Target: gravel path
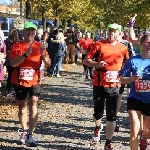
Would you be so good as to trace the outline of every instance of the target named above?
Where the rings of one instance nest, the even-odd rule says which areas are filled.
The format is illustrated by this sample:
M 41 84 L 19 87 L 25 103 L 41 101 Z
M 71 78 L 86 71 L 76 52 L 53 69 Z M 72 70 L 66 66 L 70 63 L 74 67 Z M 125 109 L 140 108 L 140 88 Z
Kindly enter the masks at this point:
M 92 115 L 93 113 L 92 88 L 88 85 L 90 85 L 90 80 L 84 80 L 84 76 L 82 74 L 83 70 L 82 66 L 75 66 L 68 72 L 64 72 L 63 77 L 61 78 L 46 78 L 42 87 L 42 91 L 41 96 L 39 103 L 39 117 L 37 127 L 36 127 L 34 136 L 38 143 L 38 147 L 34 148 L 29 148 L 23 145 L 18 145 L 19 134 L 17 131 L 20 126 L 18 120 L 16 111 L 12 113 L 10 118 L 4 118 L 0 119 L 0 150 L 18 150 L 31 150 L 29 149 L 38 150 L 102 150 L 105 142 L 105 126 L 101 136 L 101 143 L 93 143 L 91 142 L 94 126 Z M 120 131 L 114 134 L 113 141 L 112 145 L 114 150 L 129 150 L 129 126 L 128 115 L 126 109 L 126 100 L 122 100 L 122 105 L 118 119 L 118 124 L 120 127 Z M 11 109 L 17 109 L 12 103 Z M 106 120 L 104 115 L 103 122 L 105 125 Z M 123 93 L 126 94 L 126 92 Z

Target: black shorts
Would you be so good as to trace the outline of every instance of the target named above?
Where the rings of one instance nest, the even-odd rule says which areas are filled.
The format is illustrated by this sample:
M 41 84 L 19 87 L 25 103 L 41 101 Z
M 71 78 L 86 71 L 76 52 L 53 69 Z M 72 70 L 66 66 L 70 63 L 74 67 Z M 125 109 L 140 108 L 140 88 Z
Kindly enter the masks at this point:
M 150 103 L 144 103 L 136 99 L 132 98 L 129 97 L 127 100 L 127 111 L 130 110 L 131 110 L 141 111 L 141 115 L 142 114 L 146 116 L 150 116 Z
M 115 121 L 116 119 L 116 112 L 118 96 L 119 92 L 119 88 L 117 87 L 110 88 L 106 88 L 102 86 L 98 87 L 97 86 L 93 86 L 93 93 L 94 109 L 94 113 L 93 115 L 96 120 L 98 120 L 102 118 L 103 117 L 104 109 L 104 103 L 106 98 L 106 115 L 107 121 Z
M 27 97 L 29 93 L 29 97 L 35 96 L 39 97 L 40 96 L 41 86 L 40 84 L 35 85 L 31 87 L 26 87 L 21 85 L 15 84 L 14 85 L 14 90 L 16 95 L 16 99 L 19 100 L 25 100 Z

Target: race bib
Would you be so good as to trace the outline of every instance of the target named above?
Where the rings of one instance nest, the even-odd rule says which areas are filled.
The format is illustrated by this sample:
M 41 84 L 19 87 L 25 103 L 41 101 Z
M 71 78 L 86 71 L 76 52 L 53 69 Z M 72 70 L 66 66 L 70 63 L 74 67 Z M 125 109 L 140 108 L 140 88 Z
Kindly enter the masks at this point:
M 136 81 L 135 84 L 135 90 L 138 92 L 150 92 L 150 80 L 138 80 L 140 81 Z
M 119 75 L 118 71 L 107 71 L 106 74 L 105 81 L 108 82 L 119 82 L 120 80 L 119 79 Z
M 33 77 L 35 70 L 33 69 L 22 69 L 21 67 L 19 74 L 19 79 L 26 80 L 32 80 L 33 78 Z

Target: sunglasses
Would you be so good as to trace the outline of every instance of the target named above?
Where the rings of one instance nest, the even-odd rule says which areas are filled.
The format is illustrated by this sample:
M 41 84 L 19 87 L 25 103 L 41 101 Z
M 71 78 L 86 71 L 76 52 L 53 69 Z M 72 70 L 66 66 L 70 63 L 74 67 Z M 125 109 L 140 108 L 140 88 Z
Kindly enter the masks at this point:
M 109 32 L 116 32 L 116 29 L 108 29 Z
M 33 28 L 25 28 L 26 31 L 35 31 L 35 29 Z

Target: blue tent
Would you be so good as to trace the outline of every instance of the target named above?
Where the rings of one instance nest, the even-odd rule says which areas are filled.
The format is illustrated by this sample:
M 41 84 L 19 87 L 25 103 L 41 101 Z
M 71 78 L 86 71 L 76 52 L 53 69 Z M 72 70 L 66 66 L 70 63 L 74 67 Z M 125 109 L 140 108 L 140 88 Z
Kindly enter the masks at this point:
M 52 25 L 53 24 L 53 20 L 46 20 L 46 24 L 48 24 Z M 42 25 L 42 20 L 40 20 L 38 21 L 39 25 Z
M 9 18 L 9 23 L 11 26 L 13 22 L 13 18 Z
M 30 19 L 29 21 L 33 23 L 37 26 L 38 26 L 38 20 L 36 20 Z

